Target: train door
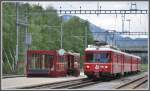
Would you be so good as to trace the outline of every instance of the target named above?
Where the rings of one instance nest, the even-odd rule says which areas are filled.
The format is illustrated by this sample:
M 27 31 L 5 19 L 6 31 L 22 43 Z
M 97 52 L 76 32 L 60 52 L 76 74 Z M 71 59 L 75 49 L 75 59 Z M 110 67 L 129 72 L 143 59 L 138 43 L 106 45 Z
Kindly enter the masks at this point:
M 68 55 L 68 68 L 69 70 L 73 68 L 73 60 L 74 60 L 72 55 Z
M 124 75 L 124 55 L 121 55 L 121 74 Z
M 79 76 L 80 72 L 79 67 L 78 63 L 79 65 L 78 60 L 80 60 L 76 58 L 75 55 L 68 54 L 67 56 L 67 60 L 68 68 L 67 66 L 68 70 L 67 71 L 68 75 L 75 76 Z
M 130 64 L 129 62 L 130 65 L 130 69 L 131 67 L 130 72 L 134 71 L 133 70 L 134 64 L 134 58 L 131 57 L 130 60 Z
M 68 75 L 73 75 L 73 71 L 72 73 L 73 68 L 74 64 L 73 66 L 74 60 L 73 55 L 67 55 L 67 69 L 68 67 L 67 71 Z
M 135 71 L 138 71 L 138 67 L 139 59 L 137 58 L 136 64 L 136 68 L 137 70 Z

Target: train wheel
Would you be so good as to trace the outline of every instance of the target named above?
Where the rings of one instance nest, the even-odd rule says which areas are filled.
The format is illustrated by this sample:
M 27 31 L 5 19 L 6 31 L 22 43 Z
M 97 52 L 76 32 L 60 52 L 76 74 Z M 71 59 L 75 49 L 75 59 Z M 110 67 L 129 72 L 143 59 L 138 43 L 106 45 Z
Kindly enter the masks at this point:
M 111 75 L 107 76 L 101 77 L 101 80 L 105 82 L 106 81 L 110 81 L 115 79 L 114 75 Z
M 92 81 L 98 81 L 99 79 L 99 78 L 95 76 L 91 78 L 94 80 Z
M 124 76 L 127 76 L 128 75 L 126 71 L 124 74 Z
M 100 79 L 99 73 L 97 71 L 95 74 L 94 72 L 93 81 L 96 81 Z
M 119 73 L 117 73 L 116 76 L 117 80 L 119 78 L 121 78 L 121 74 Z
M 92 79 L 93 78 L 92 75 L 87 75 L 88 79 Z

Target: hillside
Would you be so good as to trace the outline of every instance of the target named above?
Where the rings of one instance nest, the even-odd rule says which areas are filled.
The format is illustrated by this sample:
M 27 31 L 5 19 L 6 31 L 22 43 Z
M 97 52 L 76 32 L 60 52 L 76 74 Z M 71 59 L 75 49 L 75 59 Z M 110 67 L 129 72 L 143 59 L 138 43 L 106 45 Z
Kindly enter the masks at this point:
M 18 43 L 19 51 L 18 49 L 19 54 L 18 63 L 25 63 L 25 38 L 26 30 L 25 26 L 20 23 L 25 21 L 26 14 L 28 17 L 28 21 L 27 32 L 31 34 L 32 38 L 32 44 L 28 46 L 30 50 L 56 50 L 60 49 L 61 39 L 60 33 L 61 29 L 61 22 L 62 24 L 63 37 L 62 41 L 63 47 L 66 51 L 71 50 L 75 52 L 81 53 L 81 57 L 83 54 L 85 37 L 83 37 L 85 33 L 85 28 L 89 35 L 91 33 L 89 29 L 89 25 L 88 22 L 83 20 L 84 23 L 80 23 L 81 19 L 77 17 L 73 17 L 67 21 L 62 20 L 62 17 L 58 16 L 59 15 L 55 12 L 51 12 L 49 11 L 54 10 L 53 7 L 48 7 L 47 9 L 43 9 L 41 6 L 37 5 L 21 4 L 19 6 L 19 28 L 18 37 L 19 45 Z M 9 73 L 13 72 L 14 68 L 16 52 L 16 41 L 17 39 L 16 34 L 17 36 L 16 27 L 16 8 L 15 3 L 11 2 L 3 3 L 3 26 L 2 24 L 3 30 L 3 66 L 3 72 L 5 73 Z M 22 73 L 24 68 L 23 69 L 24 65 L 19 65 L 18 69 L 18 73 Z M 91 34 L 87 39 L 88 39 L 88 43 L 93 43 L 93 38 Z M 82 60 L 81 63 L 83 62 Z

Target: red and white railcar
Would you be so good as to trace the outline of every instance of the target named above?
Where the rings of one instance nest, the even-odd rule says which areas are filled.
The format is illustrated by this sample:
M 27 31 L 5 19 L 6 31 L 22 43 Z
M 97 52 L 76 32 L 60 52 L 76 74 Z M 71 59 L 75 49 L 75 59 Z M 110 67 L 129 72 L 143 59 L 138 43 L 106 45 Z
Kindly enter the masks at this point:
M 108 46 L 100 46 L 102 47 L 92 46 L 93 45 L 89 46 L 89 47 L 85 49 L 85 53 L 84 60 L 85 58 L 84 65 L 84 70 L 85 76 L 86 74 L 89 78 L 93 78 L 93 77 L 97 78 L 109 76 L 109 77 L 114 76 L 112 77 L 119 75 L 124 75 L 126 73 L 133 72 L 137 72 L 141 70 L 140 68 L 141 62 L 141 58 L 137 56 L 133 55 L 123 52 L 122 52 L 119 50 L 112 48 L 111 47 L 107 45 Z
M 28 50 L 27 55 L 27 60 L 26 71 L 26 75 L 29 77 L 34 76 L 38 76 L 38 77 L 42 76 L 53 77 L 59 77 L 69 75 L 75 76 L 79 76 L 80 72 L 80 66 L 79 68 L 80 60 L 80 55 L 79 53 L 75 53 L 65 52 L 63 54 L 63 51 L 53 50 Z M 71 69 L 71 73 L 70 71 Z

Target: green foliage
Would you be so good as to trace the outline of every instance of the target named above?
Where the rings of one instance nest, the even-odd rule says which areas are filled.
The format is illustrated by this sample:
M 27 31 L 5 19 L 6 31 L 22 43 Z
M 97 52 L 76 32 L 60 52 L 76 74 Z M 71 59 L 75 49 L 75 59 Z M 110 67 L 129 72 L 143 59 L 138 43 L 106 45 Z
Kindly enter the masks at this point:
M 19 5 L 19 18 L 21 21 L 25 21 L 26 14 L 28 17 L 28 21 L 29 25 L 28 28 L 28 32 L 31 33 L 32 37 L 32 44 L 30 47 L 31 50 L 56 50 L 60 49 L 60 38 L 61 24 L 62 22 L 63 36 L 63 47 L 66 51 L 71 50 L 81 54 L 82 57 L 83 53 L 85 47 L 84 45 L 85 39 L 85 32 L 87 31 L 88 36 L 90 34 L 87 39 L 89 44 L 93 43 L 93 38 L 90 31 L 89 30 L 89 26 L 87 21 L 82 20 L 78 17 L 74 17 L 67 21 L 62 21 L 62 17 L 59 17 L 57 13 L 54 9 L 53 7 L 48 7 L 45 9 L 38 5 L 32 5 L 32 6 L 26 3 Z M 11 65 L 13 65 L 14 60 L 15 56 L 16 44 L 16 7 L 15 3 L 12 3 L 7 2 L 3 3 L 3 49 L 5 50 Z M 24 39 L 26 30 L 24 26 L 20 25 L 19 26 L 19 61 L 24 61 L 25 57 L 25 48 Z M 7 62 L 7 60 L 4 54 L 3 58 L 3 62 L 7 65 L 3 66 L 3 72 L 6 73 L 11 72 L 11 71 Z M 19 74 L 23 73 L 24 66 L 18 68 Z M 81 63 L 82 65 L 82 60 Z
M 148 69 L 148 64 L 141 64 L 141 68 L 143 71 L 147 71 Z
M 12 60 L 10 62 L 10 64 L 13 64 L 13 60 L 12 62 L 13 59 L 10 54 L 10 51 L 12 55 L 14 58 L 14 53 L 12 53 L 16 50 L 14 50 L 16 42 L 16 31 L 15 26 L 16 28 L 15 24 L 16 26 L 15 22 L 15 18 L 11 18 L 15 16 L 11 16 L 14 15 L 15 15 L 16 10 L 15 9 L 14 3 L 3 3 L 3 9 L 2 7 L 3 11 L 2 9 L 3 13 L 2 21 L 3 25 L 2 27 L 3 31 L 3 37 L 2 35 L 3 39 L 3 64 L 6 66 L 3 66 L 3 72 L 7 73 L 11 72 L 11 70 L 10 66 L 8 62 L 8 60 Z

